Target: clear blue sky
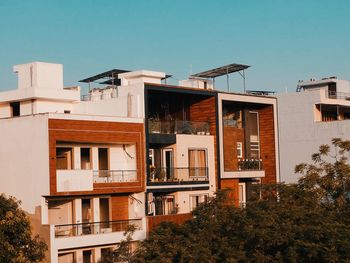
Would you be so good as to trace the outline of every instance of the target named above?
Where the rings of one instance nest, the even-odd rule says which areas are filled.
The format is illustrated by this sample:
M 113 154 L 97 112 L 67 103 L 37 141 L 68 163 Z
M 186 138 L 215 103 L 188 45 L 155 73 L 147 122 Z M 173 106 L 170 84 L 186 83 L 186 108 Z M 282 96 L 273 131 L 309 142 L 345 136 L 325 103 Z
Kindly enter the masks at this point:
M 234 62 L 252 65 L 247 71 L 247 89 L 282 90 L 294 91 L 298 80 L 336 75 L 341 78 L 350 79 L 350 1 L 330 0 L 244 0 L 210 0 L 147 0 L 143 1 L 123 0 L 80 0 L 30 0 L 22 1 L 0 0 L 0 91 L 16 87 L 16 76 L 12 71 L 12 65 L 36 61 L 52 62 L 64 64 L 65 85 L 76 85 L 78 80 L 112 68 L 122 68 L 131 70 L 146 69 L 162 71 L 174 75 L 175 79 L 183 79 L 189 75 L 191 64 L 193 73 Z M 231 90 L 241 91 L 242 87 L 239 75 L 231 77 Z

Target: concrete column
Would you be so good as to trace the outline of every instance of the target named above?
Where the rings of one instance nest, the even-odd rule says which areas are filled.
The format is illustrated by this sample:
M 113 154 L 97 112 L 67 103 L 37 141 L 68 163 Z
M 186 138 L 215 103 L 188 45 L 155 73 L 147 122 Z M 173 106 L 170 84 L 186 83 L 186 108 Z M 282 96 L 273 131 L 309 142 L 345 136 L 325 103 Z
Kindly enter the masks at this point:
M 100 213 L 99 198 L 94 198 L 92 199 L 93 205 L 93 222 L 99 222 L 100 220 Z M 94 227 L 94 233 L 97 234 L 100 232 L 100 226 L 97 224 L 95 224 Z
M 74 147 L 73 150 L 73 159 L 74 163 L 73 168 L 74 169 L 80 170 L 81 168 L 81 156 L 80 147 Z
M 74 223 L 78 224 L 82 223 L 82 201 L 79 197 L 78 199 L 74 199 L 74 215 L 75 221 Z M 78 236 L 82 234 L 82 227 L 80 226 L 76 228 L 77 233 L 76 233 Z
M 94 262 L 98 262 L 99 259 L 100 261 L 101 255 L 101 248 L 95 248 L 94 251 Z
M 76 253 L 76 263 L 83 263 L 83 251 L 81 250 L 77 250 Z
M 95 170 L 99 170 L 98 159 L 98 147 L 92 147 L 92 169 Z
M 41 224 L 49 224 L 48 211 L 48 203 L 46 201 L 45 197 L 41 197 Z

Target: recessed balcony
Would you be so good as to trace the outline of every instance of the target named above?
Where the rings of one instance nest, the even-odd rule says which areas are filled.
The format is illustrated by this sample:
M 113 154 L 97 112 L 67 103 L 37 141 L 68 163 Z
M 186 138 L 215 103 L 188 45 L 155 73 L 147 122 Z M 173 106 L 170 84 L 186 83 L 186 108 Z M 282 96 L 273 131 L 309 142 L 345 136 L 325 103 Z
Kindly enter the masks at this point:
M 210 128 L 209 122 L 186 121 L 176 120 L 170 120 L 168 121 L 155 119 L 151 117 L 148 121 L 148 130 L 150 134 L 190 134 L 195 135 L 193 134 L 202 135 L 210 135 L 209 127 Z
M 239 159 L 238 162 L 238 169 L 233 171 L 225 171 L 222 178 L 260 178 L 265 177 L 265 172 L 263 168 L 263 164 L 261 159 Z
M 137 171 L 135 170 L 97 170 L 93 171 L 93 182 L 96 183 L 119 183 L 136 182 L 138 181 L 137 176 Z
M 209 183 L 208 171 L 208 167 L 187 167 L 181 168 L 177 167 L 169 168 L 160 168 L 150 167 L 150 174 L 148 179 L 148 185 L 171 185 L 194 184 L 198 184 Z
M 138 182 L 137 174 L 136 170 L 80 170 L 56 170 L 57 180 L 57 192 L 87 191 L 92 191 L 95 183 L 123 183 Z
M 94 222 L 74 224 L 69 224 L 55 225 L 55 237 L 58 238 L 71 237 L 87 235 L 98 234 L 104 234 L 116 232 L 125 232 L 129 226 L 134 226 L 136 230 L 142 230 L 142 219 L 132 219 L 128 220 L 109 221 L 101 222 Z
M 93 171 L 91 170 L 56 170 L 57 180 L 57 192 L 83 191 L 92 191 L 93 189 Z

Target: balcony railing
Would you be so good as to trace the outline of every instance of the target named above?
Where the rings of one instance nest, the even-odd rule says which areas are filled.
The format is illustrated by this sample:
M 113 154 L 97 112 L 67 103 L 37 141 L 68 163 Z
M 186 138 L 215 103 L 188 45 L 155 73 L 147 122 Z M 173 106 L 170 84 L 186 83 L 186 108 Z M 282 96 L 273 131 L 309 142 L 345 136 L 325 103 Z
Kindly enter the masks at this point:
M 74 224 L 55 225 L 55 238 L 65 237 L 69 237 L 86 235 L 95 234 L 100 234 L 118 232 L 123 232 L 127 230 L 130 225 L 134 226 L 138 230 L 142 230 L 142 219 L 133 219 L 129 220 L 116 221 L 94 222 Z
M 158 133 L 163 134 L 189 134 L 206 135 L 210 135 L 209 127 L 209 122 L 184 121 L 174 120 L 167 121 L 163 121 L 151 119 L 149 119 L 148 123 L 148 127 L 149 133 L 153 133 L 154 134 Z
M 192 168 L 188 167 L 184 168 L 157 168 L 151 167 L 150 170 L 149 182 L 170 182 L 176 184 L 180 184 L 183 182 L 195 182 L 193 181 L 203 182 L 208 181 L 208 167 L 202 167 Z
M 238 162 L 238 170 L 244 170 L 242 171 L 253 170 L 263 170 L 263 164 L 261 159 L 239 159 Z
M 326 91 L 326 96 L 330 99 L 335 99 L 346 100 L 350 100 L 350 93 L 338 92 L 329 91 L 328 94 Z
M 96 170 L 94 171 L 93 172 L 93 182 L 96 183 L 118 183 L 133 182 L 137 182 L 137 171 L 135 170 Z

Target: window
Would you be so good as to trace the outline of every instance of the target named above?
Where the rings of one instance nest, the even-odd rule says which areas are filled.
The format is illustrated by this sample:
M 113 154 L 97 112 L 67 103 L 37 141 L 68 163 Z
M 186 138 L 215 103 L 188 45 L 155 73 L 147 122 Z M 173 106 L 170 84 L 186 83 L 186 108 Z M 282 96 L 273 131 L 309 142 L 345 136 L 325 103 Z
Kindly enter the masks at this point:
M 243 153 L 242 142 L 237 142 L 237 158 L 243 158 Z
M 61 170 L 68 170 L 73 169 L 73 148 L 69 147 L 57 147 L 56 150 L 56 169 Z
M 109 152 L 108 148 L 98 148 L 98 152 L 99 176 L 102 177 L 108 177 L 109 173 Z
M 12 102 L 11 104 L 10 102 L 11 112 L 11 116 L 13 117 L 20 116 L 20 102 Z
M 81 169 L 84 170 L 90 170 L 91 168 L 91 149 L 89 148 L 80 148 L 81 160 Z
M 203 194 L 199 195 L 194 195 L 190 196 L 190 200 L 191 210 L 194 210 L 200 203 L 207 202 L 208 200 L 208 194 Z
M 175 196 L 173 195 L 160 195 L 158 196 L 154 196 L 155 212 L 156 215 L 162 215 L 177 214 L 178 210 L 177 206 L 175 204 Z
M 206 150 L 204 149 L 190 149 L 188 153 L 189 157 L 189 176 L 206 176 L 207 174 L 207 169 L 206 154 Z

